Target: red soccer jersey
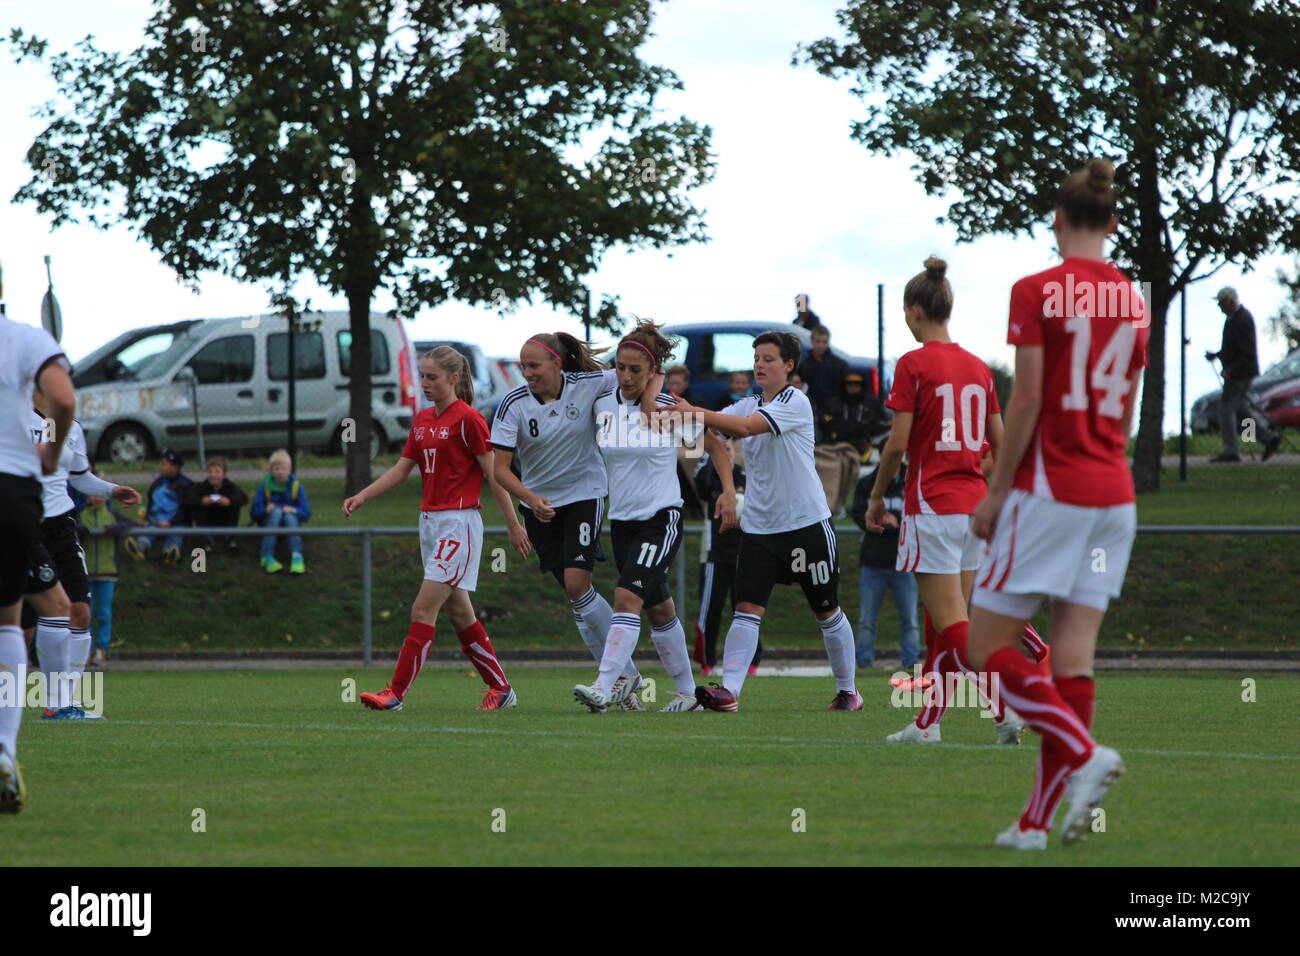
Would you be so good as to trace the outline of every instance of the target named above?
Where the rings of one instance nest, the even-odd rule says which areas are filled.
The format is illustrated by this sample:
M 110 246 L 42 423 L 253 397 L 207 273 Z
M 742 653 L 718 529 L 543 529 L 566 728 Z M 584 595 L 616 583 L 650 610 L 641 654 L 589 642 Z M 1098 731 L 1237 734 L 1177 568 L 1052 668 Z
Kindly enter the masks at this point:
M 909 461 L 904 504 L 904 514 L 972 514 L 988 491 L 980 467 L 988 416 L 1000 411 L 991 373 L 984 362 L 955 343 L 930 342 L 898 359 L 894 372 L 893 384 L 886 406 L 896 411 L 914 413 L 908 444 Z
M 489 428 L 481 414 L 463 401 L 456 400 L 439 416 L 435 405 L 418 412 L 413 422 L 402 456 L 414 460 L 420 469 L 423 485 L 421 511 L 479 508 L 484 473 L 475 456 L 491 451 Z
M 1097 260 L 1070 257 L 1057 267 L 1020 279 L 1012 288 L 1008 340 L 1011 345 L 1043 346 L 1043 381 L 1040 412 L 1033 439 L 1018 467 L 1013 487 L 1078 507 L 1107 507 L 1136 501 L 1122 421 L 1133 375 L 1147 363 L 1148 313 L 1137 287 L 1115 265 Z

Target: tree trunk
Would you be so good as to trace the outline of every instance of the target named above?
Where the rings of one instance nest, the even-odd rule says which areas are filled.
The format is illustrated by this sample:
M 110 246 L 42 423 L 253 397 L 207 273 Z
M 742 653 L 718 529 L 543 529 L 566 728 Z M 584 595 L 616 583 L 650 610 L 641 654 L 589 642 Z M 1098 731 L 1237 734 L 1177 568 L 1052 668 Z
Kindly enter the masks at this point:
M 1161 465 L 1164 444 L 1163 427 L 1165 368 L 1166 321 L 1170 297 L 1168 287 L 1153 287 L 1151 302 L 1147 303 L 1150 313 L 1151 324 L 1149 329 L 1148 364 L 1144 371 L 1141 407 L 1132 468 L 1136 492 L 1141 493 L 1155 492 L 1160 489 Z
M 371 482 L 370 460 L 372 397 L 371 372 L 372 358 L 370 318 L 370 305 L 373 289 L 357 284 L 349 287 L 347 293 L 352 339 L 350 353 L 351 376 L 349 394 L 349 416 L 354 424 L 352 440 L 343 442 L 346 466 L 345 496 L 354 495 Z

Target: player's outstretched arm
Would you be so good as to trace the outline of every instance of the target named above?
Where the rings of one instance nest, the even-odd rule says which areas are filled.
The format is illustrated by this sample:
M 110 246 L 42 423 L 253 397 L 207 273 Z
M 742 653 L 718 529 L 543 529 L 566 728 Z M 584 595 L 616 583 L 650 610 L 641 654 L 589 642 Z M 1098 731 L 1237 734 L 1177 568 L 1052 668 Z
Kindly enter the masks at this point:
M 765 416 L 757 412 L 745 417 L 716 412 L 678 401 L 675 405 L 663 407 L 657 414 L 661 417 L 670 414 L 695 417 L 707 427 L 736 438 L 750 437 L 771 431 L 769 422 Z
M 402 457 L 383 475 L 357 494 L 346 499 L 342 507 L 343 517 L 348 518 L 367 501 L 388 492 L 406 480 L 416 463 L 413 459 Z
M 554 515 L 554 510 L 549 507 L 549 500 L 531 492 L 512 471 L 513 452 L 498 447 L 494 449 L 492 471 L 497 483 L 509 493 L 529 507 L 537 518 L 542 521 L 549 521 Z M 513 511 L 507 507 L 506 511 Z
M 531 552 L 531 542 L 514 510 L 511 496 L 496 479 L 495 468 L 495 456 L 502 453 L 495 450 L 475 456 L 488 481 L 489 486 L 507 525 L 510 542 L 517 552 L 525 559 Z
M 878 533 L 883 533 L 885 512 L 884 497 L 889 486 L 897 474 L 909 441 L 913 422 L 913 412 L 895 410 L 890 435 L 883 450 L 865 516 L 866 529 Z
M 38 446 L 44 475 L 51 475 L 57 470 L 63 447 L 70 433 L 75 412 L 76 402 L 75 388 L 67 371 L 55 361 L 50 361 L 40 373 L 37 385 L 43 394 L 47 411 L 54 424 L 54 442 Z

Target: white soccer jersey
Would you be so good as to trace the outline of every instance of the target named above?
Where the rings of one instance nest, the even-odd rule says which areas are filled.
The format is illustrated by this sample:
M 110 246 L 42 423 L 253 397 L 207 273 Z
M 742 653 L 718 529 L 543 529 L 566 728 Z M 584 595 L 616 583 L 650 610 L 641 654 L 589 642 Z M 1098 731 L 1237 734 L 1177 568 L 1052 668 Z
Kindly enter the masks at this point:
M 523 484 L 531 491 L 549 500 L 551 507 L 559 507 L 579 501 L 605 498 L 608 488 L 605 464 L 596 445 L 592 424 L 594 404 L 599 397 L 617 388 L 616 373 L 612 370 L 591 372 L 564 373 L 560 395 L 551 402 L 542 403 L 525 384 L 509 393 L 501 403 L 494 418 L 491 439 L 493 445 L 513 453 L 519 467 Z
M 73 510 L 74 503 L 68 491 L 69 478 L 71 474 L 79 474 L 89 471 L 84 431 L 78 422 L 74 420 L 61 452 L 57 470 L 53 474 L 41 477 L 44 517 L 49 518 L 59 516 Z M 45 419 L 38 411 L 31 410 L 33 443 L 40 444 L 44 438 Z
M 721 410 L 722 414 L 747 417 L 757 412 L 767 419 L 771 431 L 741 439 L 745 465 L 745 507 L 740 517 L 741 531 L 753 534 L 771 534 L 795 530 L 823 521 L 831 516 L 824 490 L 814 466 L 814 422 L 811 404 L 803 392 L 788 385 L 767 404 L 761 395 L 751 395 Z
M 668 507 L 681 507 L 683 503 L 677 473 L 677 445 L 694 443 L 703 431 L 702 422 L 689 422 L 679 429 L 657 432 L 644 425 L 639 398 L 627 401 L 617 386 L 613 391 L 599 398 L 594 406 L 596 441 L 607 467 L 609 490 L 609 516 L 611 520 L 645 520 Z M 675 404 L 667 395 L 659 394 L 657 401 L 660 408 Z
M 41 478 L 40 457 L 33 443 L 29 425 L 33 391 L 37 376 L 51 360 L 58 360 L 65 369 L 71 369 L 59 344 L 43 329 L 19 324 L 0 314 L 0 473 L 23 477 Z

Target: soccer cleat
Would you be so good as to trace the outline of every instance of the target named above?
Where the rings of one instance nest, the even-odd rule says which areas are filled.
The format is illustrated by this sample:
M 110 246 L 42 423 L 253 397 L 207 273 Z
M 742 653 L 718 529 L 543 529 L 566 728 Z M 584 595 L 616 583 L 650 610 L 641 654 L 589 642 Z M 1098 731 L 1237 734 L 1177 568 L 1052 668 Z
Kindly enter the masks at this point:
M 1062 824 L 1062 843 L 1068 846 L 1083 841 L 1089 832 L 1093 812 L 1098 806 L 1111 786 L 1125 769 L 1119 754 L 1114 749 L 1096 744 L 1093 754 L 1087 762 L 1071 774 L 1066 785 L 1066 795 L 1069 800 L 1069 807 Z
M 403 706 L 402 700 L 396 696 L 390 686 L 379 693 L 360 693 L 360 701 L 368 708 L 378 710 L 400 710 Z
M 0 743 L 0 813 L 17 814 L 23 807 L 26 800 L 26 792 L 20 766 L 9 754 L 4 746 Z
M 995 723 L 996 742 L 1001 745 L 1020 745 L 1026 725 L 1023 719 L 1008 706 L 1004 711 L 1004 718 L 1001 722 Z
M 701 674 L 704 676 L 710 676 L 714 673 L 716 668 L 714 666 L 705 664 L 701 668 Z
M 626 712 L 645 712 L 647 708 L 641 699 L 639 694 L 635 693 L 630 695 L 620 702 L 618 706 L 622 710 Z
M 1018 820 L 995 838 L 995 846 L 1021 850 L 1045 850 L 1048 842 L 1048 836 L 1047 831 L 1037 829 L 1021 830 Z
M 290 574 L 300 574 L 305 573 L 305 565 L 304 560 L 301 554 L 294 554 L 291 559 L 290 570 Z
M 133 537 L 125 538 L 124 547 L 127 553 L 135 560 L 140 561 L 145 560 L 145 554 L 138 539 Z
M 586 706 L 593 713 L 605 713 L 612 700 L 611 696 L 604 693 L 596 684 L 588 685 L 576 685 L 573 692 L 574 698 L 577 702 Z
M 517 706 L 517 697 L 512 687 L 508 687 L 504 690 L 488 689 L 477 710 L 497 710 Z
M 941 742 L 940 728 L 938 724 L 934 724 L 925 729 L 919 728 L 913 721 L 901 731 L 887 736 L 885 741 L 893 743 L 936 743 Z
M 827 710 L 832 711 L 855 711 L 863 709 L 863 698 L 855 691 L 838 691 Z
M 631 677 L 621 676 L 616 680 L 609 695 L 609 702 L 621 704 L 628 698 L 636 695 L 642 684 L 642 678 L 640 674 L 636 674 Z
M 97 647 L 92 651 L 91 664 L 102 667 L 107 663 L 108 659 L 107 648 Z
M 902 691 L 907 692 L 922 691 L 931 686 L 933 681 L 925 677 L 916 678 L 909 676 L 904 678 L 892 677 L 887 682 L 892 686 Z
M 668 704 L 659 710 L 660 713 L 693 712 L 703 712 L 703 707 L 693 695 L 677 693 Z
M 747 670 L 747 677 L 752 677 L 757 676 L 758 672 L 758 667 L 755 665 L 750 665 Z
M 178 546 L 172 545 L 163 550 L 163 559 L 166 564 L 173 565 L 179 562 L 180 554 L 180 550 Z
M 103 715 L 87 713 L 82 707 L 75 705 L 68 705 L 57 710 L 43 709 L 41 720 L 103 720 Z
M 283 569 L 283 565 L 273 557 L 264 557 L 261 561 L 261 566 L 269 573 L 276 573 Z
M 703 709 L 721 712 L 736 712 L 738 708 L 738 702 L 736 696 L 729 690 L 712 682 L 709 687 L 697 686 L 696 691 L 696 700 Z

